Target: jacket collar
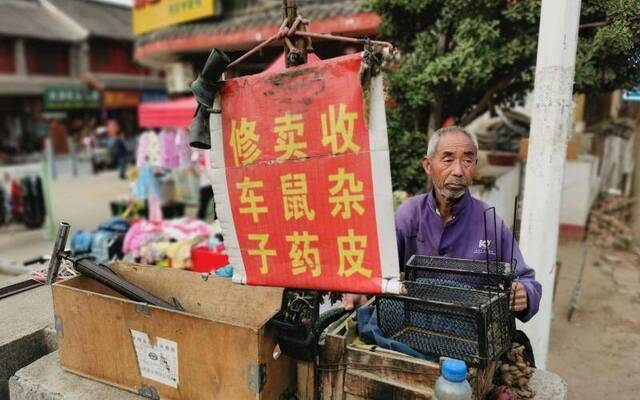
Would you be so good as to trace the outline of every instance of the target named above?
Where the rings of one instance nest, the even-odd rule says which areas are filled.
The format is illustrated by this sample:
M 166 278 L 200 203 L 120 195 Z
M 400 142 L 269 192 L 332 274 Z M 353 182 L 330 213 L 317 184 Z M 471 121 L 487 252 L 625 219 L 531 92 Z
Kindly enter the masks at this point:
M 453 206 L 453 210 L 454 220 L 461 216 L 468 207 L 471 201 L 471 196 L 467 187 L 464 193 Z M 436 214 L 441 219 L 437 203 L 435 192 L 435 187 L 429 193 L 427 199 L 428 208 L 429 208 L 428 212 L 432 212 Z

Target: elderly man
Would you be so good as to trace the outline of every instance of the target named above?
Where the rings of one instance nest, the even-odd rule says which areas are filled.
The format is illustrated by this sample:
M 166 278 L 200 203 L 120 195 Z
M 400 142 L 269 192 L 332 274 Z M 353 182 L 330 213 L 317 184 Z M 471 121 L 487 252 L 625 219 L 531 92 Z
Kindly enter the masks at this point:
M 517 243 L 513 242 L 510 230 L 500 217 L 496 216 L 497 232 L 494 231 L 492 210 L 487 213 L 486 236 L 485 234 L 484 213 L 489 207 L 484 203 L 472 197 L 468 190 L 476 170 L 478 149 L 476 137 L 459 127 L 448 127 L 436 131 L 429 141 L 427 153 L 422 162 L 425 173 L 432 178 L 433 190 L 426 194 L 413 197 L 399 208 L 395 217 L 397 241 L 400 265 L 404 266 L 410 257 L 415 254 L 456 258 L 486 260 L 489 251 L 489 259 L 510 262 L 512 245 L 516 265 L 515 278 L 511 294 L 511 307 L 521 321 L 527 321 L 537 313 L 541 294 L 541 286 L 535 279 L 535 273 L 525 263 Z M 347 309 L 360 304 L 365 298 L 355 295 L 346 295 L 344 303 Z

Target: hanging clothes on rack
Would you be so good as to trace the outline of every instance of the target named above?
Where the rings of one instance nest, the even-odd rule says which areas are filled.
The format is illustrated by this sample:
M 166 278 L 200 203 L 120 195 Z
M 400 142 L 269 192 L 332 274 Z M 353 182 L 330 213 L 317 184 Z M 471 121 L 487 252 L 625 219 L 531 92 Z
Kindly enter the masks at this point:
M 40 175 L 39 168 L 20 166 L 3 167 L 3 179 L 0 183 L 0 225 L 12 224 L 14 223 L 23 224 L 30 229 L 36 229 L 42 227 L 46 220 L 47 211 L 45 207 L 45 195 Z
M 160 144 L 158 137 L 153 131 L 149 130 L 142 133 L 138 141 L 138 146 L 136 154 L 136 165 L 139 169 L 145 165 L 155 168 L 161 168 Z
M 141 199 L 146 199 L 148 202 L 148 214 L 151 221 L 162 221 L 162 214 L 161 193 L 159 183 L 155 176 L 152 168 L 148 165 L 144 165 L 140 170 L 134 189 L 134 197 Z
M 22 198 L 23 210 L 22 221 L 28 228 L 33 229 L 39 228 L 45 223 L 45 214 L 43 193 L 40 178 L 38 177 L 26 176 L 21 179 L 22 193 Z
M 9 205 L 8 199 L 7 192 L 4 187 L 5 186 L 0 185 L 0 225 L 5 225 L 8 221 L 8 216 L 10 211 L 8 206 L 7 208 L 8 203 Z
M 158 137 L 159 142 L 161 167 L 166 170 L 172 170 L 178 167 L 180 162 L 178 151 L 176 144 L 176 131 L 166 129 L 161 132 Z
M 22 220 L 23 207 L 22 198 L 22 189 L 20 183 L 16 179 L 12 179 L 10 185 L 11 212 L 11 217 L 12 221 L 17 222 L 21 222 Z
M 176 131 L 176 141 L 175 143 L 178 155 L 179 161 L 179 168 L 190 168 L 192 164 L 191 156 L 192 152 L 189 142 L 188 131 L 181 128 Z

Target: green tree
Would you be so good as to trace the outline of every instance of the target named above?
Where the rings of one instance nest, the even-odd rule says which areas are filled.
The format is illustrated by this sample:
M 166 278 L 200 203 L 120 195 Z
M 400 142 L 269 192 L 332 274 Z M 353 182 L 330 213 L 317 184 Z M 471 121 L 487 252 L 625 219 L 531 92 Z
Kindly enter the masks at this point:
M 387 71 L 387 79 L 390 84 L 389 92 L 397 106 L 388 111 L 394 188 L 416 192 L 424 188 L 424 175 L 418 163 L 426 148 L 426 133 L 430 125 L 439 127 L 441 119 L 451 117 L 459 124 L 465 125 L 481 114 L 498 106 L 509 107 L 521 102 L 533 87 L 541 0 L 368 0 L 370 7 L 382 16 L 381 36 L 395 44 L 399 51 L 397 61 Z M 576 65 L 575 92 L 595 93 L 630 87 L 640 81 L 638 66 L 629 60 L 640 54 L 638 43 L 640 36 L 640 0 L 582 0 L 580 33 Z

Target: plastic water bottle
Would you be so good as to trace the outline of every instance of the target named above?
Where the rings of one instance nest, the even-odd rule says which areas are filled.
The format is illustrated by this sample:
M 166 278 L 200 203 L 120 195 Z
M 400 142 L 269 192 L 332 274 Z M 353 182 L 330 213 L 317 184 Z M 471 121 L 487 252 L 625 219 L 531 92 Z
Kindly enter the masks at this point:
M 435 400 L 471 400 L 472 392 L 471 386 L 466 379 L 467 371 L 467 367 L 464 361 L 452 359 L 445 359 L 441 366 L 441 375 L 437 380 L 435 386 Z

